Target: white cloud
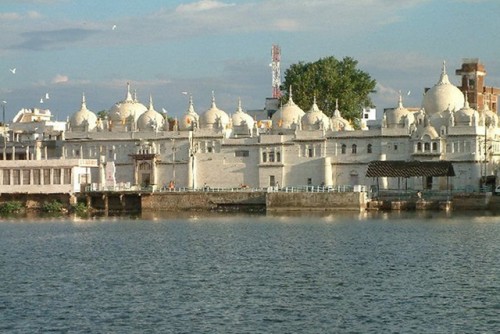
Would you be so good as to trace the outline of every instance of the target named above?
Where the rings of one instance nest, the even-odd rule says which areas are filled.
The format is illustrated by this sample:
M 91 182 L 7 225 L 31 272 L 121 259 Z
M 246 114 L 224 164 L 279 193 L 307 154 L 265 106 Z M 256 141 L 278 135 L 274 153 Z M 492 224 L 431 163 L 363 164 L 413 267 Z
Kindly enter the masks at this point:
M 52 79 L 52 83 L 56 84 L 60 84 L 69 82 L 69 77 L 65 75 L 58 74 Z
M 179 5 L 176 9 L 176 12 L 180 13 L 193 12 L 197 12 L 210 10 L 217 9 L 234 6 L 236 4 L 229 4 L 214 0 L 202 0 L 200 1 L 188 4 L 183 4 Z

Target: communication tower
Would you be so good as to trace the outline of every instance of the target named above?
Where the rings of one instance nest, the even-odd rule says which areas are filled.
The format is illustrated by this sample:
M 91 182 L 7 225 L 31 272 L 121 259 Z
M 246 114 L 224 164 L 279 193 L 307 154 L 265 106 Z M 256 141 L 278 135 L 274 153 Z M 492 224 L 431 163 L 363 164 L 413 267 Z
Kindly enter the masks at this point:
M 272 97 L 275 98 L 280 98 L 281 96 L 280 86 L 281 84 L 281 75 L 280 68 L 281 50 L 279 46 L 279 45 L 273 45 L 272 48 L 272 62 L 270 65 L 272 69 Z

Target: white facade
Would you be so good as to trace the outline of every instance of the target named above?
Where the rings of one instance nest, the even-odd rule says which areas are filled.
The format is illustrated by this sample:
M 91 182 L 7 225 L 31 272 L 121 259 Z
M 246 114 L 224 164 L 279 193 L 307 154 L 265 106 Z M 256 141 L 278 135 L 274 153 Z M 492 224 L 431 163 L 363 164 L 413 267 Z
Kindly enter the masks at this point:
M 459 190 L 478 191 L 481 176 L 497 176 L 500 152 L 498 117 L 492 110 L 472 110 L 463 96 L 457 93 L 458 88 L 451 84 L 444 66 L 436 85 L 424 95 L 422 108 L 405 108 L 401 96 L 396 107 L 385 111 L 377 126 L 369 126 L 361 120 L 361 129 L 357 130 L 343 118 L 338 106 L 330 119 L 315 104 L 307 111 L 301 110 L 291 99 L 273 114 L 272 122 L 254 122 L 241 108 L 241 102 L 232 116 L 216 107 L 214 95 L 210 107 L 203 113 L 197 114 L 191 100 L 185 115 L 170 131 L 155 111 L 151 98 L 149 109 L 140 104 L 127 87 L 126 99 L 114 105 L 109 118 L 89 125 L 88 120 L 95 120 L 83 99 L 82 107 L 68 123 L 62 134 L 60 156 L 64 159 L 94 159 L 99 167 L 91 170 L 94 188 L 105 189 L 148 187 L 154 189 L 165 189 L 173 185 L 177 188 L 198 189 L 204 187 L 219 188 L 250 187 L 254 188 L 318 185 L 331 186 L 370 186 L 376 184 L 383 189 L 402 189 L 401 179 L 385 179 L 375 180 L 366 177 L 367 165 L 374 160 L 410 160 L 431 161 L 444 160 L 452 162 L 456 176 L 451 178 L 416 178 L 404 180 L 407 189 Z M 370 110 L 368 120 L 373 116 Z

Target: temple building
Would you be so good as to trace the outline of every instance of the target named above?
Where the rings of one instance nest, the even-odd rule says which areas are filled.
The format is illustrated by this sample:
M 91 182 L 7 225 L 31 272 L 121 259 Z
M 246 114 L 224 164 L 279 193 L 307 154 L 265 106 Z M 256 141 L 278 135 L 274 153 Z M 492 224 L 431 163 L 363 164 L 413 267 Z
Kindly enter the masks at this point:
M 164 115 L 156 111 L 151 96 L 147 107 L 140 102 L 127 83 L 125 99 L 112 105 L 107 118 L 101 119 L 87 107 L 87 100 L 83 94 L 80 108 L 62 125 L 54 126 L 49 119 L 32 123 L 21 132 L 19 125 L 25 121 L 14 122 L 4 133 L 3 160 L 33 160 L 31 172 L 20 171 L 29 168 L 12 165 L 1 167 L 1 185 L 23 184 L 32 180 L 49 160 L 55 158 L 72 162 L 62 173 L 79 173 L 78 177 L 69 175 L 65 178 L 80 184 L 73 189 L 114 190 L 141 189 L 163 190 L 172 185 L 177 189 L 224 188 L 253 188 L 307 186 L 350 187 L 362 186 L 380 189 L 400 189 L 402 180 L 397 178 L 375 178 L 367 176 L 368 165 L 374 161 L 447 161 L 453 165 L 455 176 L 451 178 L 440 176 L 418 176 L 404 179 L 405 188 L 414 190 L 459 191 L 479 191 L 486 181 L 496 186 L 500 160 L 499 125 L 497 113 L 489 107 L 496 107 L 496 90 L 489 89 L 491 96 L 481 99 L 464 92 L 464 87 L 471 87 L 471 79 L 460 87 L 452 85 L 444 63 L 434 86 L 426 90 L 420 107 L 406 107 L 401 93 L 393 107 L 384 109 L 383 117 L 375 123 L 366 121 L 370 116 L 363 117 L 356 128 L 343 117 L 337 102 L 331 118 L 316 105 L 316 96 L 311 96 L 312 105 L 304 111 L 293 101 L 293 87 L 290 88 L 289 100 L 278 108 L 267 120 L 257 120 L 246 111 L 241 100 L 235 101 L 235 108 L 229 112 L 219 109 L 214 92 L 205 110 L 197 111 L 190 96 L 185 113 L 170 126 Z M 470 77 L 467 66 L 458 75 Z M 31 175 L 18 180 L 12 175 Z

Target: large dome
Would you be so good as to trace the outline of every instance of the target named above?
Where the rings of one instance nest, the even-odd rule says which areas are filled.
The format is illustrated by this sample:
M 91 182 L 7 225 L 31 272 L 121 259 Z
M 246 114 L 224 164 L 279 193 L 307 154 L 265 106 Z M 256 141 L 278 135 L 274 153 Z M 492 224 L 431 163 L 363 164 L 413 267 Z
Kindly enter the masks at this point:
M 272 115 L 272 127 L 275 129 L 281 128 L 288 129 L 292 128 L 292 124 L 298 126 L 301 122 L 301 120 L 305 113 L 299 106 L 295 104 L 292 98 L 292 91 L 290 87 L 290 92 L 289 97 L 290 95 L 288 102 L 284 105 Z
M 130 116 L 134 117 L 134 121 L 137 121 L 142 114 L 147 111 L 147 108 L 142 104 L 138 102 L 136 98 L 132 98 L 130 91 L 130 84 L 127 84 L 127 94 L 125 100 L 119 102 L 112 106 L 109 112 L 109 118 L 112 123 L 122 124 L 126 122 L 130 117 Z
M 87 109 L 85 95 L 83 95 L 82 100 L 81 109 L 74 114 L 73 115 L 70 120 L 70 125 L 71 129 L 76 130 L 82 130 L 91 131 L 96 128 L 97 120 L 97 116 L 91 111 Z
M 226 112 L 217 108 L 215 101 L 215 97 L 213 95 L 212 99 L 212 103 L 211 108 L 202 114 L 199 119 L 201 128 L 216 128 L 222 129 L 226 128 L 229 124 L 229 117 Z
M 148 110 L 140 116 L 137 122 L 137 126 L 139 130 L 144 131 L 150 131 L 163 130 L 165 123 L 165 119 L 160 113 L 155 110 L 153 106 L 152 97 L 150 97 L 150 102 Z
M 424 94 L 422 105 L 428 115 L 431 115 L 448 109 L 452 111 L 458 110 L 464 106 L 464 94 L 457 87 L 450 83 L 446 70 L 445 64 L 443 64 L 442 72 L 439 81 L 430 89 Z

